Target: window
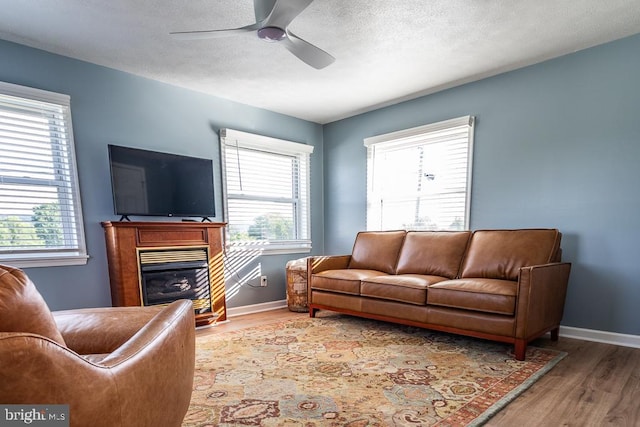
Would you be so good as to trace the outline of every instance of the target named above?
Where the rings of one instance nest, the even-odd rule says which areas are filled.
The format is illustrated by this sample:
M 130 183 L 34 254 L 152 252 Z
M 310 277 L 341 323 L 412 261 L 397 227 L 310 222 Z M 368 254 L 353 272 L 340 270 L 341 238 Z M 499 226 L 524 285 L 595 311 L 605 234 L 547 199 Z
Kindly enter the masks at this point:
M 367 230 L 405 229 L 410 230 L 468 230 L 474 117 L 468 116 L 364 139 L 367 150 Z
M 19 267 L 28 267 L 85 264 L 87 259 L 84 237 L 74 150 L 69 96 L 0 82 L 0 261 Z
M 250 249 L 273 253 L 307 252 L 311 249 L 310 232 L 310 155 L 313 150 L 312 146 L 223 128 L 220 133 L 223 173 L 224 202 L 228 236 L 227 243 L 230 248 Z

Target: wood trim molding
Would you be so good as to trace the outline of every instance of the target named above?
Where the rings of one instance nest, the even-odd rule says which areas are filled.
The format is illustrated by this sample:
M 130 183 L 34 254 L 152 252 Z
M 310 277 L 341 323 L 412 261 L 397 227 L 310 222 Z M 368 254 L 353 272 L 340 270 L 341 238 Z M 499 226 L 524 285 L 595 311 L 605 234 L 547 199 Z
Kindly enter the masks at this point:
M 627 347 L 640 348 L 640 335 L 621 334 L 619 333 L 604 331 L 564 326 L 560 326 L 560 336 L 570 338 L 616 345 Z

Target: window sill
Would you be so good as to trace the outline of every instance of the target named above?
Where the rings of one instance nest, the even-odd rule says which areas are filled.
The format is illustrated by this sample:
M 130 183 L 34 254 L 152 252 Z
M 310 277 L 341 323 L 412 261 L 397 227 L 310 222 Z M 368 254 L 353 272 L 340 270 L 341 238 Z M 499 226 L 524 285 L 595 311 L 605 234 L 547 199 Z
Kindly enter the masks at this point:
M 306 241 L 303 243 L 294 243 L 290 242 L 276 243 L 267 243 L 269 242 L 261 243 L 228 243 L 226 247 L 227 253 L 231 254 L 234 253 L 252 253 L 256 255 L 275 255 L 286 254 L 307 253 L 311 253 L 311 243 Z
M 0 263 L 20 268 L 51 267 L 81 265 L 86 265 L 89 257 L 86 255 L 51 256 L 46 255 L 42 255 L 38 256 L 32 256 L 30 257 L 26 256 L 18 258 L 13 258 L 10 256 L 4 256 L 0 257 Z

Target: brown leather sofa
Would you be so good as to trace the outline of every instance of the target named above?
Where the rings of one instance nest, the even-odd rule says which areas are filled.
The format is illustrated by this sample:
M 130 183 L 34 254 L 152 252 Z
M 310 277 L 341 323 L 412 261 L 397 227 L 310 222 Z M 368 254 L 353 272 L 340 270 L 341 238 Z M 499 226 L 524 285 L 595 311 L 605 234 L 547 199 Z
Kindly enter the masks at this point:
M 552 340 L 557 340 L 562 316 L 571 264 L 561 262 L 561 233 L 555 229 L 520 229 L 516 230 L 486 230 L 453 232 L 403 231 L 362 232 L 357 235 L 351 255 L 308 257 L 307 262 L 308 302 L 311 318 L 321 309 L 514 344 L 515 359 L 524 361 L 527 343 L 550 331 Z
M 195 356 L 195 320 L 191 301 L 181 300 L 164 307 L 129 307 L 85 309 L 51 312 L 32 282 L 21 270 L 0 265 L 0 403 L 33 405 L 46 404 L 69 404 L 70 426 L 138 427 L 143 426 L 180 426 L 189 406 L 193 384 Z

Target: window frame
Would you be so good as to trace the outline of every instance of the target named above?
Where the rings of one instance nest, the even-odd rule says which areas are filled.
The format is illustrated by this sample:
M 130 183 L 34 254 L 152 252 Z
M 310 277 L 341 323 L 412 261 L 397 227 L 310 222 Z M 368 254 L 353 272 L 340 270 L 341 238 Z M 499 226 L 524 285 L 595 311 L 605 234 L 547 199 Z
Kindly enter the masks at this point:
M 311 162 L 310 156 L 315 148 L 311 145 L 225 128 L 220 130 L 220 148 L 224 220 L 228 225 L 232 220 L 229 215 L 229 199 L 246 200 L 252 200 L 266 202 L 282 202 L 290 199 L 229 194 L 227 175 L 228 171 L 226 163 L 228 149 L 252 150 L 271 155 L 293 156 L 297 159 L 299 168 L 298 179 L 293 182 L 294 193 L 290 200 L 295 213 L 294 218 L 294 232 L 298 238 L 289 240 L 279 240 L 233 241 L 229 238 L 230 228 L 225 226 L 226 242 L 226 248 L 231 251 L 246 251 L 257 252 L 261 254 L 278 254 L 309 253 L 312 247 L 311 236 L 311 196 L 310 192 Z
M 54 165 L 68 164 L 69 172 L 69 186 L 71 198 L 57 198 L 60 205 L 66 205 L 71 207 L 71 215 L 62 215 L 60 225 L 65 230 L 72 230 L 76 238 L 71 240 L 75 244 L 66 249 L 58 250 L 37 249 L 30 251 L 0 253 L 0 262 L 9 264 L 19 268 L 85 265 L 89 257 L 87 253 L 79 185 L 72 120 L 70 96 L 62 94 L 0 81 L 0 94 L 32 101 L 53 104 L 62 109 L 66 134 L 66 156 L 54 156 Z M 13 184 L 42 185 L 46 182 L 51 187 L 51 182 L 44 179 L 3 176 L 0 171 L 0 182 Z M 65 185 L 56 178 L 55 182 L 57 186 Z M 63 233 L 63 237 L 67 240 L 67 233 Z M 65 212 L 62 208 L 60 212 Z
M 464 219 L 463 230 L 469 230 L 470 224 L 473 155 L 474 145 L 475 116 L 469 115 L 452 119 L 370 137 L 364 139 L 364 145 L 367 150 L 367 188 L 366 211 L 366 230 L 379 230 L 381 226 L 383 213 L 380 207 L 380 214 L 373 218 L 373 202 L 381 200 L 382 196 L 378 190 L 375 180 L 375 164 L 376 148 L 384 150 L 389 148 L 400 149 L 420 146 L 430 143 L 420 144 L 421 141 L 429 139 L 429 133 L 432 137 L 441 132 L 467 127 L 467 150 L 466 183 L 464 202 Z M 449 228 L 440 228 L 437 230 L 449 230 Z

